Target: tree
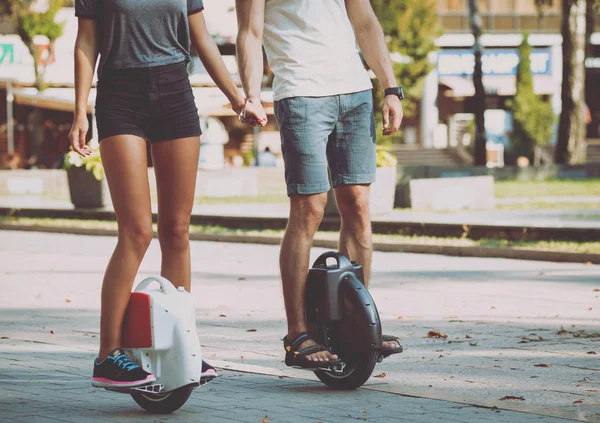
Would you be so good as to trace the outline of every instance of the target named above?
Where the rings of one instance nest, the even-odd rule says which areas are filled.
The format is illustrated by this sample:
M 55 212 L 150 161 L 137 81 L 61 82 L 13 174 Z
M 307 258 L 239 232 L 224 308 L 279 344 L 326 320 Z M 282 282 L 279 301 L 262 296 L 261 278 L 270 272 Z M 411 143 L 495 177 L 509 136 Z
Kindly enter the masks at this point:
M 572 163 L 583 163 L 586 159 L 585 132 L 585 124 L 583 111 L 585 106 L 585 67 L 584 62 L 586 43 L 586 0 L 563 0 L 562 11 L 562 25 L 561 29 L 562 37 L 563 70 L 561 94 L 562 104 L 562 110 L 560 118 L 558 138 L 555 153 L 555 162 L 559 164 Z
M 394 63 L 394 72 L 399 83 L 405 89 L 406 99 L 402 102 L 405 116 L 412 116 L 417 109 L 419 100 L 422 94 L 424 78 L 431 72 L 433 66 L 428 55 L 436 50 L 435 41 L 441 34 L 437 16 L 437 5 L 436 0 L 372 0 L 372 5 L 388 41 L 388 47 L 391 53 L 398 53 L 404 60 L 400 63 Z M 376 104 L 381 104 L 383 97 L 383 93 L 380 88 L 375 90 L 375 98 Z M 380 110 L 376 106 L 376 114 L 381 114 Z
M 55 22 L 55 18 L 57 13 L 64 4 L 64 0 L 48 0 L 48 6 L 46 11 L 40 11 L 32 7 L 33 0 L 1 0 L 0 7 L 0 12 L 9 17 L 17 25 L 17 32 L 23 42 L 27 47 L 34 60 L 34 68 L 35 80 L 34 85 L 39 91 L 43 91 L 46 87 L 45 78 L 47 63 L 40 65 L 38 48 L 34 42 L 34 36 L 45 36 L 49 39 L 48 56 L 52 55 L 55 41 L 62 35 L 63 29 L 63 24 Z
M 554 115 L 551 104 L 543 100 L 534 92 L 533 79 L 530 60 L 531 48 L 528 42 L 528 37 L 525 33 L 519 52 L 519 63 L 516 78 L 516 94 L 513 100 L 508 103 L 513 113 L 514 127 L 511 139 L 512 144 L 511 149 L 519 156 L 525 156 L 532 160 L 535 146 L 547 143 L 551 137 L 554 120 Z
M 474 38 L 474 43 L 473 48 L 475 60 L 475 64 L 473 76 L 473 82 L 475 90 L 474 100 L 475 114 L 475 130 L 474 153 L 474 164 L 477 166 L 485 166 L 487 162 L 485 126 L 485 118 L 486 98 L 483 83 L 482 61 L 483 49 L 480 38 L 482 33 L 482 22 L 480 12 L 479 14 L 478 0 L 469 0 L 469 11 L 471 27 Z

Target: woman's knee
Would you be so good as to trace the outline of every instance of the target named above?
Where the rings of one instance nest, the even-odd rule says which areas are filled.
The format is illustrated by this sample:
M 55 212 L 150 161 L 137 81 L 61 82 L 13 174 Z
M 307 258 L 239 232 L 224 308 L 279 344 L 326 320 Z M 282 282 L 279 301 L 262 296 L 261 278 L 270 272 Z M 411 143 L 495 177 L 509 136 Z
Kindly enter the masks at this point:
M 148 248 L 153 238 L 153 229 L 151 220 L 145 223 L 138 222 L 127 224 L 119 224 L 119 239 L 127 242 L 127 244 L 143 255 Z
M 187 218 L 177 219 L 161 220 L 159 217 L 158 230 L 159 241 L 162 248 L 166 247 L 172 250 L 180 251 L 189 248 L 189 216 L 185 216 Z

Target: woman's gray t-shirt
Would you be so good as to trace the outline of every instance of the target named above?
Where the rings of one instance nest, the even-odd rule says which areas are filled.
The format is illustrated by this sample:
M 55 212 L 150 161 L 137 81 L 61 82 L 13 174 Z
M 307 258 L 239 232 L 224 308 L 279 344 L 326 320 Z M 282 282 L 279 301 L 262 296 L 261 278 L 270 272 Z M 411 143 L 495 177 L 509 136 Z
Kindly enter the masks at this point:
M 98 44 L 100 55 L 100 61 L 98 67 L 98 77 L 106 69 L 140 68 L 164 65 L 190 60 L 190 36 L 188 16 L 203 10 L 203 0 L 75 0 L 75 13 L 78 18 L 96 19 L 98 28 Z

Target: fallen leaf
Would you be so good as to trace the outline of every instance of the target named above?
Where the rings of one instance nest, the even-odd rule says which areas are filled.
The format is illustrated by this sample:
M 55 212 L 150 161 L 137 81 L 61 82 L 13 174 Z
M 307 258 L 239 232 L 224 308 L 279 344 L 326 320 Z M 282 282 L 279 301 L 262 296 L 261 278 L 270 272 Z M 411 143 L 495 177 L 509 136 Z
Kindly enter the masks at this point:
M 561 329 L 556 333 L 559 335 L 565 335 L 570 333 L 561 326 Z
M 405 317 L 403 316 L 398 316 L 397 319 L 402 319 Z
M 67 297 L 65 301 L 68 303 L 72 302 L 70 301 L 72 300 L 68 298 Z
M 376 378 L 384 378 L 388 375 L 385 372 L 374 376 Z
M 588 311 L 592 311 L 593 310 L 591 306 L 590 308 L 589 306 Z
M 470 342 L 469 345 L 472 346 L 477 346 L 477 342 Z
M 246 332 L 255 332 L 258 330 L 254 329 L 250 329 L 246 330 Z
M 465 337 L 467 339 L 471 339 L 472 337 L 471 336 L 467 334 Z
M 538 276 L 543 276 L 544 274 L 544 272 L 540 272 L 539 271 Z
M 432 385 L 428 385 L 428 387 L 432 387 Z
M 524 397 L 520 396 L 512 396 L 508 395 L 510 396 L 505 396 L 499 399 L 502 401 L 505 400 L 517 400 L 524 401 L 525 399 Z
M 540 336 L 538 336 L 538 340 L 541 341 L 545 341 L 543 340 L 545 339 Z
M 55 333 L 54 330 L 50 330 L 50 334 L 54 334 Z
M 364 414 L 366 413 L 366 410 L 360 410 L 359 413 Z
M 558 314 L 553 317 L 557 318 L 561 316 L 560 315 Z
M 591 355 L 595 355 L 598 354 L 594 351 L 590 351 L 588 352 L 587 353 L 587 354 Z
M 7 336 L 2 336 L 0 339 L 9 339 L 9 337 Z
M 600 289 L 594 289 L 593 292 L 600 292 Z
M 264 415 L 266 416 L 262 419 L 260 423 L 269 423 L 269 420 L 267 415 Z
M 592 265 L 592 263 L 588 261 L 589 262 L 585 262 L 584 265 Z
M 238 279 L 239 281 L 243 281 L 248 280 L 244 277 L 239 277 Z
M 426 336 L 426 338 L 447 338 L 448 336 L 448 335 L 441 332 L 442 331 L 435 330 L 431 330 L 433 331 L 429 331 L 429 332 Z
M 535 367 L 549 367 L 553 366 L 551 364 L 541 363 L 539 364 L 534 364 Z
M 445 356 L 441 354 L 440 353 L 439 358 L 443 358 Z
M 224 314 L 220 314 L 219 317 L 226 318 L 224 317 L 228 317 Z
M 240 355 L 240 359 L 244 359 L 244 358 L 243 354 L 241 357 Z
M 573 401 L 573 404 L 581 404 L 584 402 L 581 400 L 577 400 Z
M 495 306 L 491 306 L 491 309 L 496 309 L 496 307 Z
M 530 342 L 525 339 L 522 340 L 517 343 L 522 344 Z
M 591 379 L 587 377 L 584 377 L 582 380 L 582 382 L 586 382 L 587 383 L 591 382 Z

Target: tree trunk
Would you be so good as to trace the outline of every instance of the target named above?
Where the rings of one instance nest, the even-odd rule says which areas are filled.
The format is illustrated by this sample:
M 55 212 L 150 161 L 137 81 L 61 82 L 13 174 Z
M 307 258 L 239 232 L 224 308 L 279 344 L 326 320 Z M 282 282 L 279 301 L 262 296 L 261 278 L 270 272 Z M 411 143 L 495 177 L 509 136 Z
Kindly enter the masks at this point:
M 481 27 L 482 25 L 481 17 L 478 6 L 478 0 L 469 0 L 470 21 L 473 35 L 474 35 L 474 44 L 473 49 L 475 60 L 475 66 L 473 76 L 473 82 L 475 90 L 474 100 L 475 114 L 475 129 L 474 162 L 475 166 L 485 166 L 487 161 L 486 152 L 485 117 L 486 98 L 483 84 L 482 61 L 483 47 L 480 39 L 482 31 Z
M 555 153 L 555 161 L 559 164 L 572 163 L 570 164 L 584 163 L 586 159 L 585 130 L 584 112 L 585 102 L 585 69 L 586 27 L 586 0 L 564 0 L 562 14 L 562 43 L 563 65 L 562 88 L 562 110 L 560 118 L 558 138 Z

